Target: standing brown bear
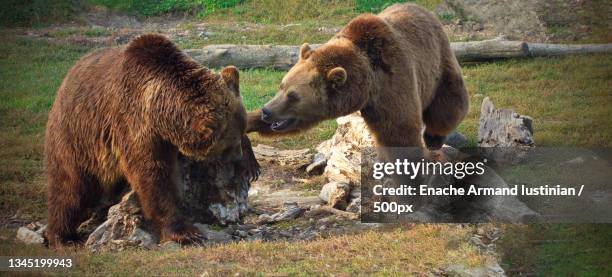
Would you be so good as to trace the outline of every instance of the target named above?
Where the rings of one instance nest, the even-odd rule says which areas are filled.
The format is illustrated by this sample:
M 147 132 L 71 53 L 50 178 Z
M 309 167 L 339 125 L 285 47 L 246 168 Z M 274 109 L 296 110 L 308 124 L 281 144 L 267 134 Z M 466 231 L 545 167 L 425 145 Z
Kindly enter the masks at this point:
M 447 135 L 453 131 L 468 112 L 468 94 L 464 85 L 460 68 L 439 20 L 427 10 L 412 4 L 396 4 L 382 11 L 379 15 L 363 14 L 354 19 L 333 38 L 313 51 L 306 43 L 301 49 L 298 63 L 284 76 L 278 93 L 263 109 L 249 114 L 248 132 L 257 131 L 265 135 L 297 133 L 327 119 L 335 118 L 360 111 L 380 146 L 395 147 L 422 147 L 439 148 Z M 424 137 L 422 133 L 423 124 L 425 128 Z
M 180 51 L 171 41 L 160 35 L 150 34 L 134 39 L 127 47 L 103 49 L 85 56 L 71 69 L 59 89 L 48 119 L 45 142 L 46 163 L 48 179 L 48 226 L 46 235 L 52 247 L 77 239 L 76 230 L 105 193 L 113 193 L 115 185 L 127 181 L 139 198 L 145 218 L 152 221 L 161 231 L 161 241 L 195 242 L 201 236 L 196 228 L 179 213 L 177 158 L 179 154 L 198 159 L 213 155 L 223 155 L 229 160 L 238 162 L 242 147 L 247 146 L 246 150 L 251 151 L 249 142 L 245 135 L 246 114 L 239 92 L 239 77 L 236 67 L 225 67 L 219 75 L 203 67 Z M 245 163 L 257 167 L 256 161 L 249 160 Z M 239 153 L 232 156 L 224 153 Z

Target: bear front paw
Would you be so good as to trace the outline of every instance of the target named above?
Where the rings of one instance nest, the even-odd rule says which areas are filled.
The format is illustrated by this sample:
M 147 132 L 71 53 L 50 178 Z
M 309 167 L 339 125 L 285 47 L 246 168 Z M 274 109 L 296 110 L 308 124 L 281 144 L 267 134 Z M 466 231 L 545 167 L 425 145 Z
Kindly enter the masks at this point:
M 257 180 L 261 172 L 260 164 L 257 161 L 254 153 L 249 139 L 247 136 L 243 136 L 242 141 L 242 149 L 243 157 L 239 165 L 240 166 L 239 171 L 244 176 L 250 181 L 252 182 Z
M 257 180 L 261 172 L 261 170 L 260 166 L 255 158 L 248 158 L 246 157 L 241 161 L 240 166 L 240 171 L 248 180 L 252 182 Z
M 203 243 L 205 239 L 201 232 L 197 228 L 190 224 L 182 223 L 178 224 L 173 224 L 164 228 L 161 233 L 161 242 L 173 241 L 178 243 L 182 245 L 199 244 Z

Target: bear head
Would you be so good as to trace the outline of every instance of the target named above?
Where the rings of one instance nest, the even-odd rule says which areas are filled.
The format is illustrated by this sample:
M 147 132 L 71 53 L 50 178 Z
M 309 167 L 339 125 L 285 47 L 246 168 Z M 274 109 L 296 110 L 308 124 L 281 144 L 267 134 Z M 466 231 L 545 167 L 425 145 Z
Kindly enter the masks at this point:
M 196 159 L 202 159 L 209 156 L 218 156 L 228 160 L 237 160 L 241 158 L 241 140 L 245 133 L 246 125 L 246 113 L 239 90 L 239 71 L 230 65 L 217 74 L 197 63 L 177 48 L 171 41 L 160 35 L 142 35 L 127 46 L 124 67 L 127 78 L 140 80 L 136 85 L 135 91 L 141 91 L 144 104 L 143 113 L 148 126 L 165 141 L 175 145 L 183 155 Z
M 274 98 L 267 103 L 261 111 L 261 120 L 269 124 L 271 129 L 278 133 L 294 133 L 308 128 L 324 120 L 340 117 L 362 109 L 368 102 L 372 89 L 375 72 L 390 74 L 389 60 L 393 54 L 389 50 L 393 44 L 392 36 L 386 23 L 374 15 L 367 14 L 358 17 L 350 22 L 342 31 L 329 41 L 313 51 L 308 44 L 302 45 L 298 61 L 283 78 L 278 91 Z

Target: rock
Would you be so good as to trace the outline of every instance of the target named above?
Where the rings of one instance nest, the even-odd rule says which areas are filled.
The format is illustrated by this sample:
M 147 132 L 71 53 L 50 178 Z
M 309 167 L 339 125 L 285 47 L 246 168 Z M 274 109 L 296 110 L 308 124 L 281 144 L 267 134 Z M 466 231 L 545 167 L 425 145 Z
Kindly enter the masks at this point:
M 458 264 L 447 266 L 444 270 L 444 276 L 455 277 L 480 277 L 505 276 L 505 272 L 499 265 L 497 262 L 489 262 L 487 265 L 480 267 L 469 268 L 464 265 Z
M 361 211 L 361 198 L 355 198 L 351 200 L 346 209 L 346 211 L 356 213 L 360 213 Z
M 446 144 L 454 148 L 462 148 L 468 146 L 469 141 L 466 136 L 456 131 L 454 131 L 449 135 L 447 137 L 445 143 Z
M 116 45 L 121 45 L 126 44 L 134 37 L 131 35 L 119 35 L 114 38 L 113 41 L 115 44 Z
M 357 186 L 356 186 L 352 188 L 349 195 L 350 199 L 361 198 L 361 188 Z
M 173 241 L 167 241 L 161 245 L 161 249 L 174 251 L 182 249 L 180 244 Z
M 274 222 L 278 222 L 293 219 L 297 217 L 301 214 L 303 213 L 304 209 L 300 208 L 297 203 L 293 202 L 289 202 L 291 203 L 284 203 L 283 211 L 280 212 L 272 215 L 272 218 Z
M 576 158 L 566 161 L 567 164 L 581 164 L 585 162 L 585 159 L 582 157 L 576 157 Z
M 540 215 L 529 207 L 515 196 L 481 196 L 474 199 L 468 199 L 456 201 L 453 204 L 456 209 L 466 211 L 466 214 L 458 211 L 454 214 L 454 217 L 460 219 L 460 222 L 488 222 L 492 220 L 503 222 L 523 222 L 521 223 L 533 222 L 540 218 Z M 465 177 L 459 185 L 469 184 L 478 187 L 484 187 L 505 189 L 509 187 L 507 183 L 492 169 L 485 166 L 484 174 L 480 175 L 473 175 Z
M 237 230 L 236 233 L 236 235 L 242 238 L 244 238 L 248 236 L 248 232 L 241 230 Z
M 301 215 L 304 211 L 304 209 L 298 206 L 297 202 L 288 202 L 283 204 L 283 210 L 279 212 L 272 215 L 266 214 L 261 214 L 258 218 L 257 223 L 260 224 L 274 223 L 289 220 L 296 218 Z
M 195 223 L 194 226 L 200 230 L 200 231 L 206 240 L 207 243 L 224 243 L 232 241 L 233 239 L 231 235 L 223 231 L 218 231 L 210 229 L 208 225 L 199 223 Z
M 478 237 L 475 236 L 470 238 L 470 242 L 476 246 L 483 249 L 488 247 L 485 245 L 479 237 Z
M 342 182 L 331 182 L 324 185 L 321 190 L 319 197 L 324 201 L 330 206 L 342 210 L 346 209 L 347 205 L 348 197 L 350 192 L 350 188 L 349 184 Z
M 354 213 L 360 213 L 361 211 L 361 188 L 358 186 L 356 186 L 351 189 L 351 191 L 349 195 L 349 202 L 346 211 Z
M 317 151 L 327 157 L 327 163 L 323 175 L 330 182 L 336 181 L 352 184 L 358 184 L 361 179 L 360 171 L 361 165 L 362 151 L 367 150 L 373 150 L 374 143 L 374 139 L 369 131 L 365 122 L 358 112 L 337 119 L 338 126 L 335 134 L 331 139 L 322 143 L 317 147 Z M 372 154 L 371 151 L 365 155 Z
M 337 209 L 329 206 L 314 205 L 310 207 L 310 208 L 304 215 L 305 217 L 310 218 L 321 216 L 325 216 L 334 215 L 338 217 L 341 217 L 352 220 L 355 220 L 359 218 L 359 214 L 351 212 L 349 212 Z
M 37 231 L 36 229 L 36 233 L 37 233 L 42 236 L 44 236 L 47 226 L 48 225 L 45 225 L 41 226 Z
M 111 207 L 108 212 L 107 220 L 96 228 L 89 236 L 84 247 L 94 250 L 106 249 L 115 250 L 120 250 L 129 247 L 141 247 L 147 249 L 153 249 L 157 244 L 160 239 L 149 230 L 153 229 L 145 222 L 141 213 L 141 208 L 136 195 L 132 190 L 122 198 L 121 202 Z
M 135 228 L 131 235 L 128 239 L 129 241 L 133 241 L 138 243 L 138 246 L 142 247 L 146 249 L 152 249 L 156 247 L 158 240 L 156 236 L 140 228 Z
M 485 235 L 485 229 L 481 227 L 478 227 L 476 233 L 477 234 L 481 236 Z
M 274 221 L 271 215 L 267 214 L 262 214 L 258 216 L 257 224 L 262 224 L 273 223 Z
M 508 109 L 497 109 L 487 96 L 482 102 L 480 120 L 480 125 L 478 135 L 478 146 L 483 147 L 530 147 L 534 145 L 533 130 L 532 124 L 533 119 L 527 116 L 520 115 L 512 110 Z
M 335 221 L 335 217 L 333 216 L 326 216 L 328 217 L 324 217 L 318 220 L 317 223 L 321 225 L 326 225 L 334 221 Z
M 291 150 L 281 150 L 270 146 L 259 144 L 253 148 L 256 158 L 260 161 L 265 161 L 278 164 L 282 166 L 294 168 L 299 169 L 303 169 L 311 163 L 313 156 L 309 149 Z
M 306 168 L 306 172 L 311 176 L 316 175 L 321 175 L 327 164 L 327 159 L 323 153 L 318 153 L 314 155 L 314 157 L 313 162 Z
M 31 230 L 25 227 L 20 227 L 17 231 L 16 238 L 20 241 L 26 244 L 43 244 L 45 240 L 44 239 L 41 233 Z
M 208 39 L 210 37 L 214 35 L 216 35 L 216 33 L 208 31 L 203 31 L 205 32 L 199 32 L 198 35 L 200 37 Z

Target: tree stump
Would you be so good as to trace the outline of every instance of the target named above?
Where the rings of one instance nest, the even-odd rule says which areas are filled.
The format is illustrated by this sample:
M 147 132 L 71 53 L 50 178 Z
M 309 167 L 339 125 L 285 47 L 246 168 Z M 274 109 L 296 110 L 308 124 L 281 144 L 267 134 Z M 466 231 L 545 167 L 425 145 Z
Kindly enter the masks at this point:
M 179 167 L 181 175 L 179 182 L 179 191 L 182 199 L 181 203 L 184 214 L 198 223 L 211 223 L 223 225 L 240 222 L 246 213 L 248 208 L 247 200 L 250 181 L 246 175 L 238 171 L 236 163 L 224 163 L 218 158 L 212 158 L 201 161 L 195 161 L 182 156 L 179 159 Z M 119 203 L 110 207 L 102 222 L 93 218 L 82 225 L 83 232 L 90 234 L 84 246 L 92 250 L 120 250 L 131 247 L 138 247 L 148 249 L 156 248 L 159 241 L 158 232 L 151 223 L 144 220 L 138 199 L 133 191 L 129 191 Z M 83 227 L 88 225 L 93 227 Z
M 527 156 L 531 148 L 534 147 L 533 126 L 533 120 L 530 116 L 521 115 L 514 111 L 509 109 L 498 109 L 487 96 L 482 102 L 480 120 L 480 125 L 478 133 L 478 141 L 479 151 L 485 156 L 493 160 L 498 164 L 517 164 L 523 161 Z
M 195 161 L 181 156 L 179 160 L 181 165 L 182 180 L 179 187 L 182 193 L 184 212 L 193 217 L 196 222 L 225 224 L 240 222 L 243 217 L 247 212 L 248 206 L 247 200 L 250 183 L 247 177 L 236 170 L 236 165 L 232 164 L 225 164 L 216 159 L 212 159 L 203 161 Z
M 478 135 L 478 146 L 483 147 L 509 147 L 534 146 L 533 129 L 532 125 L 533 119 L 527 116 L 521 115 L 510 109 L 498 109 L 487 96 L 482 102 L 480 120 L 480 125 Z

